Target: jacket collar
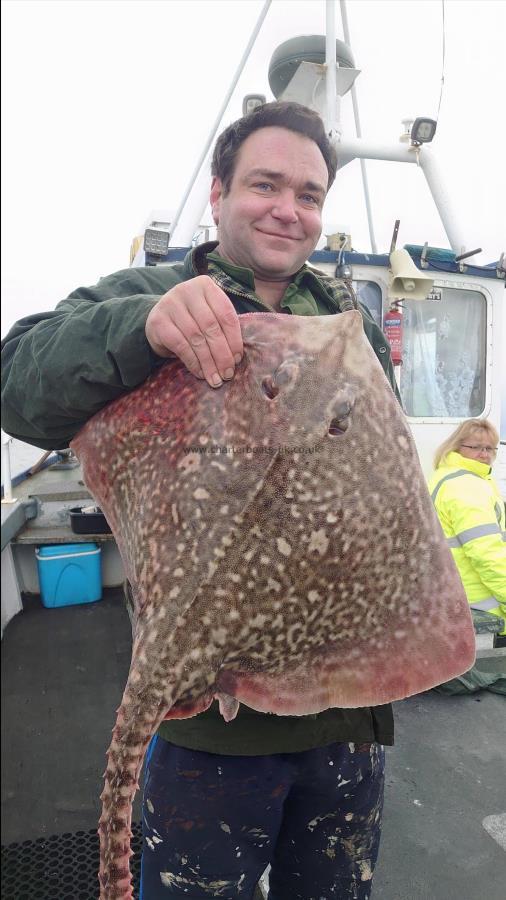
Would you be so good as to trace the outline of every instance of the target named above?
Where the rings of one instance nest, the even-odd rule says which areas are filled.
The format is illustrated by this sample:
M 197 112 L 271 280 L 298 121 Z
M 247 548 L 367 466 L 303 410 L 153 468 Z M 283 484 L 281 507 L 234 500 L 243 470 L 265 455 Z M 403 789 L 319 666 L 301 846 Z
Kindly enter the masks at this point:
M 207 256 L 215 251 L 218 245 L 219 241 L 210 241 L 199 245 L 188 252 L 184 260 L 184 269 L 191 275 L 200 275 L 207 274 L 208 268 Z M 254 291 L 255 287 L 254 274 L 249 268 L 237 266 L 222 258 L 218 254 L 214 254 L 213 259 L 225 272 L 247 288 Z M 299 285 L 303 278 L 307 277 L 311 280 L 317 281 L 315 274 L 305 262 L 302 267 L 292 276 L 292 282 Z
M 446 467 L 456 467 L 461 469 L 463 468 L 473 473 L 482 477 L 488 476 L 491 472 L 491 466 L 488 465 L 477 460 L 465 457 L 456 451 L 451 451 L 443 458 L 443 465 Z
M 198 245 L 188 252 L 184 260 L 184 269 L 190 277 L 197 275 L 207 274 L 208 265 L 207 264 L 207 254 L 213 251 L 218 245 L 218 241 L 210 241 Z

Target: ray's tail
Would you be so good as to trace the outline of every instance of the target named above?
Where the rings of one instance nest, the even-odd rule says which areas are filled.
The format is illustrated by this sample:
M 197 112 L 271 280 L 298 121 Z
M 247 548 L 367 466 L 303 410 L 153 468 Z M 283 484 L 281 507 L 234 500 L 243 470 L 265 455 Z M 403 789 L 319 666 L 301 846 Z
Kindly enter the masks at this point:
M 130 868 L 131 846 L 131 823 L 133 799 L 139 786 L 138 781 L 145 753 L 150 740 L 167 710 L 167 696 L 158 696 L 152 689 L 148 698 L 145 691 L 135 691 L 131 673 L 119 708 L 110 746 L 107 752 L 107 765 L 104 775 L 104 788 L 101 795 L 102 813 L 99 822 L 100 852 L 100 900 L 132 900 L 133 894 Z

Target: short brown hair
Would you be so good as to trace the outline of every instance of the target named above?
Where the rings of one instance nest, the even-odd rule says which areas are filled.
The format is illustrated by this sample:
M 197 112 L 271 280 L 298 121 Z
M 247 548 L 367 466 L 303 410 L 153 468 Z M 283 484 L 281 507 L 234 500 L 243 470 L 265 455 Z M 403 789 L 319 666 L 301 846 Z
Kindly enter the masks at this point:
M 266 127 L 281 127 L 304 136 L 314 141 L 320 149 L 328 170 L 328 180 L 327 191 L 331 186 L 336 176 L 337 166 L 337 154 L 326 133 L 323 121 L 319 115 L 311 109 L 296 102 L 276 101 L 258 106 L 249 114 L 237 120 L 227 127 L 218 137 L 214 150 L 211 167 L 212 175 L 220 178 L 226 194 L 230 189 L 238 152 L 242 144 L 253 132 Z
M 474 418 L 463 421 L 455 430 L 437 449 L 434 458 L 434 468 L 438 468 L 443 463 L 447 454 L 452 451 L 458 451 L 460 446 L 466 441 L 474 430 L 481 430 L 494 445 L 499 444 L 499 435 L 493 424 L 488 419 L 481 419 Z

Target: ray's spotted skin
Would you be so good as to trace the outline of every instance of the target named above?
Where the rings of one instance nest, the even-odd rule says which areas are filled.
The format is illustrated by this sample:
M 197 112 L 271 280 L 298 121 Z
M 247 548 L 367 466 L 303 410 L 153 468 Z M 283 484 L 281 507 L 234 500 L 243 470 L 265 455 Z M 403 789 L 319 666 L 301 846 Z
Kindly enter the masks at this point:
M 147 743 L 164 717 L 188 717 L 205 710 L 216 696 L 225 721 L 235 718 L 240 701 L 259 711 L 303 716 L 333 707 L 372 706 L 407 697 L 461 674 L 474 662 L 474 633 L 466 598 L 427 491 L 409 428 L 377 359 L 364 336 L 360 312 L 352 311 L 333 316 L 305 317 L 255 313 L 240 316 L 245 354 L 233 380 L 215 391 L 189 374 L 179 361 L 167 364 L 135 391 L 115 401 L 90 420 L 71 444 L 82 463 L 86 482 L 107 517 L 119 547 L 134 596 L 136 610 L 131 668 L 109 749 L 102 800 L 100 889 L 103 900 L 132 898 L 129 866 L 131 807 Z

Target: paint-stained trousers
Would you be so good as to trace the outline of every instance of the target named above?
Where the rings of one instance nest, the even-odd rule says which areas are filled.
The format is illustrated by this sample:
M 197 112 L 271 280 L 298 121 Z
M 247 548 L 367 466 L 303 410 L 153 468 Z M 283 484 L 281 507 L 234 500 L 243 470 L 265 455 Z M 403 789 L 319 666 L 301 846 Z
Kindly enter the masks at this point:
M 155 737 L 148 750 L 143 807 L 143 844 L 141 900 L 161 900 L 172 897 L 200 900 L 219 897 L 225 900 L 252 900 L 256 884 L 270 863 L 270 900 L 369 900 L 380 837 L 384 780 L 384 748 L 376 743 L 359 745 L 339 743 L 303 752 L 265 756 L 224 756 L 183 749 Z

